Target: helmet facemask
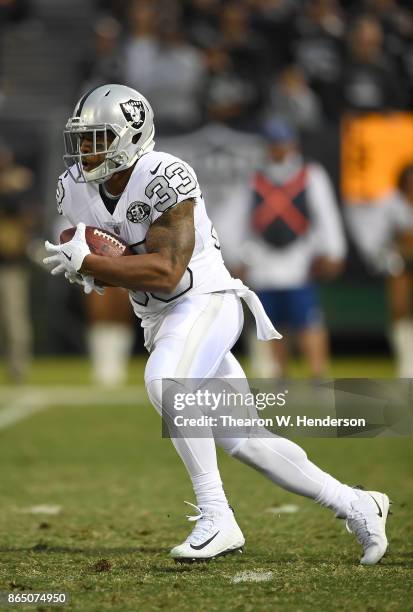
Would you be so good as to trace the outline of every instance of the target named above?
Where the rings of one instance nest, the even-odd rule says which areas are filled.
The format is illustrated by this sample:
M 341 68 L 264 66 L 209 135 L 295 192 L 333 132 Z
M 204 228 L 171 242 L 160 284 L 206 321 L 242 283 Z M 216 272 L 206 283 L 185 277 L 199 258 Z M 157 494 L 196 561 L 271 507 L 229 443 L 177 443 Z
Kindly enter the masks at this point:
M 124 169 L 125 156 L 121 154 L 117 154 L 117 150 L 120 138 L 114 130 L 113 126 L 107 124 L 91 126 L 80 126 L 73 117 L 69 121 L 64 132 L 65 154 L 63 157 L 66 167 L 74 181 L 78 183 L 87 182 L 95 182 L 102 183 L 109 179 L 114 173 Z M 97 156 L 102 157 L 102 162 L 89 171 L 85 166 L 88 160 Z M 82 143 L 85 139 L 90 142 L 90 146 L 86 152 L 82 152 Z
M 75 107 L 73 115 L 68 121 L 64 133 L 65 151 L 64 162 L 73 180 L 78 183 L 92 182 L 103 183 L 116 173 L 131 168 L 142 155 L 154 148 L 154 136 L 153 111 L 148 101 L 138 92 L 126 86 L 115 84 L 101 85 L 83 95 Z

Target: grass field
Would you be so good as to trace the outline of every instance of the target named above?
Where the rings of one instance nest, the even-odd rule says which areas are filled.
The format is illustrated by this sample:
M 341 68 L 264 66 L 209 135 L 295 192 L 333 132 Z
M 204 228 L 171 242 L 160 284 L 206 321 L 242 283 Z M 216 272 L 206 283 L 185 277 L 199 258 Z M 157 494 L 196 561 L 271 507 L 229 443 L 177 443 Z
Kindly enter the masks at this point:
M 88 365 L 83 361 L 37 361 L 28 387 L 19 389 L 0 386 L 0 459 L 2 470 L 0 505 L 0 591 L 67 591 L 72 599 L 66 609 L 81 611 L 145 611 L 165 609 L 194 611 L 319 610 L 374 611 L 413 610 L 412 570 L 413 566 L 413 453 L 411 439 L 320 440 L 305 438 L 303 446 L 314 461 L 351 485 L 359 483 L 387 491 L 396 504 L 389 528 L 391 550 L 379 566 L 367 569 L 358 565 L 359 549 L 353 537 L 346 533 L 343 522 L 333 518 L 328 510 L 278 489 L 251 470 L 228 457 L 220 456 L 220 465 L 227 492 L 247 540 L 244 554 L 218 559 L 207 564 L 179 566 L 168 559 L 168 550 L 185 538 L 192 524 L 186 522 L 184 500 L 194 501 L 186 474 L 168 441 L 161 439 L 160 421 L 146 400 L 142 383 L 142 361 L 132 363 L 130 385 L 119 392 L 103 392 L 88 386 Z M 336 361 L 333 373 L 337 376 L 391 376 L 391 365 L 385 361 Z M 296 512 L 286 513 L 276 509 L 294 504 Z M 47 606 L 37 606 L 37 610 L 48 610 Z M 0 384 L 5 380 L 0 370 Z

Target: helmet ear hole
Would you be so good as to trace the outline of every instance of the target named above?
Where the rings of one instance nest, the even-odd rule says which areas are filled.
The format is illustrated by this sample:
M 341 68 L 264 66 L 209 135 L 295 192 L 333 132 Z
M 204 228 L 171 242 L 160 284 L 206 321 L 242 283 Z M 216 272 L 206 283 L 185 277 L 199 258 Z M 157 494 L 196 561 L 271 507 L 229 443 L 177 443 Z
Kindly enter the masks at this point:
M 138 143 L 140 139 L 142 134 L 140 133 L 133 135 L 132 142 L 133 144 L 137 144 Z

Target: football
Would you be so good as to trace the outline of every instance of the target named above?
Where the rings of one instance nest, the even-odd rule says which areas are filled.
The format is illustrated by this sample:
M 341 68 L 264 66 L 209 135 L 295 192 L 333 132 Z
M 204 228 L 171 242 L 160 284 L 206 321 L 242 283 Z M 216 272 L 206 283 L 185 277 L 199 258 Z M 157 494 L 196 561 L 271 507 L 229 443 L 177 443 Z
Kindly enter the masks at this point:
M 105 230 L 90 226 L 86 226 L 85 237 L 88 245 L 92 254 L 101 256 L 112 257 L 128 256 L 134 254 L 126 242 L 114 234 Z M 64 230 L 60 235 L 60 244 L 64 244 L 72 239 L 76 230 L 76 227 L 72 227 Z
M 86 241 L 92 254 L 100 256 L 113 257 L 117 257 L 135 255 L 126 242 L 114 234 L 105 230 L 91 226 L 86 226 L 85 233 Z M 64 244 L 72 239 L 76 231 L 76 227 L 70 227 L 61 232 L 60 237 L 60 244 Z M 95 278 L 95 283 L 101 287 L 106 287 L 111 285 Z

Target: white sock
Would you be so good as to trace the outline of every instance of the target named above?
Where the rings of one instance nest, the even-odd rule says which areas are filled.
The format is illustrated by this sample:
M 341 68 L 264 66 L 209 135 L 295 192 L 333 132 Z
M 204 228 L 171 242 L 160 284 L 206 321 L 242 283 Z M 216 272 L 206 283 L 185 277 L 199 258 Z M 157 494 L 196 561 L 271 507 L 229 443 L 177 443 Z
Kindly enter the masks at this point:
M 328 507 L 334 511 L 337 516 L 346 517 L 349 506 L 352 500 L 357 498 L 356 492 L 350 487 L 341 483 L 319 468 L 308 459 L 304 450 L 296 444 L 289 440 L 271 435 L 263 431 L 263 436 L 250 438 L 240 443 L 231 454 L 235 457 L 263 474 L 273 482 L 291 492 L 308 497 L 319 503 Z
M 175 448 L 182 460 L 190 476 L 193 487 L 197 505 L 201 507 L 204 506 L 228 506 L 228 502 L 224 491 L 217 463 L 215 443 L 211 432 L 211 437 L 205 438 L 172 438 L 172 442 Z
M 198 506 L 200 507 L 211 506 L 228 508 L 228 502 L 224 492 L 220 475 L 218 470 L 201 474 L 192 477 L 192 482 Z
M 409 318 L 405 318 L 394 322 L 392 328 L 392 338 L 397 364 L 397 373 L 400 378 L 413 378 L 413 319 Z
M 357 490 L 340 482 L 328 474 L 323 472 L 325 479 L 324 485 L 322 490 L 315 501 L 333 510 L 338 518 L 346 518 L 351 505 L 351 502 L 358 498 Z
M 215 442 L 213 438 L 212 430 L 210 430 L 209 437 L 189 438 L 181 437 L 171 438 L 173 445 L 181 458 L 190 476 L 198 506 L 228 506 L 228 502 L 224 492 L 217 462 Z M 174 407 L 165 405 L 165 400 L 162 396 L 162 380 L 156 379 L 146 384 L 150 400 L 160 415 L 166 417 L 169 413 L 173 418 L 176 414 Z M 207 435 L 207 430 L 205 426 L 203 435 Z M 162 407 L 162 398 L 164 401 Z
M 132 327 L 122 323 L 100 322 L 92 325 L 88 332 L 88 340 L 89 348 L 92 364 L 92 373 L 94 382 L 101 385 L 110 386 L 114 386 L 119 385 L 125 382 L 127 375 L 127 368 L 133 345 L 134 336 Z

